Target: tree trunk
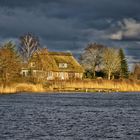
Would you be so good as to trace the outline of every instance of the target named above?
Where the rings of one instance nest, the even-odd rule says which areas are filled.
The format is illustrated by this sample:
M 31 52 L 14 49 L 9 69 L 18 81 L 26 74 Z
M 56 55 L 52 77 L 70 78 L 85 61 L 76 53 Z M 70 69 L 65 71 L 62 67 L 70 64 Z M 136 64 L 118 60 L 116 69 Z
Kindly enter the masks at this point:
M 112 79 L 111 78 L 111 72 L 109 70 L 108 75 L 108 80 Z
M 94 78 L 95 78 L 96 74 L 94 69 L 93 74 Z
M 93 78 L 95 78 L 96 77 L 95 66 L 93 68 Z

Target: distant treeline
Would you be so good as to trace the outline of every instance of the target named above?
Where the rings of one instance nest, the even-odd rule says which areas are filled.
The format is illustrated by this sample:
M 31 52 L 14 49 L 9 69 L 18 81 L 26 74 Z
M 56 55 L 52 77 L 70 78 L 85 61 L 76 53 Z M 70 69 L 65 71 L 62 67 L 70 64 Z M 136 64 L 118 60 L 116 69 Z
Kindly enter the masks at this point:
M 123 49 L 117 49 L 109 47 L 107 47 L 103 45 L 94 43 L 90 43 L 84 50 L 83 54 L 81 54 L 80 61 L 83 66 L 85 69 L 86 70 L 85 75 L 86 78 L 92 78 L 101 77 L 106 78 L 110 80 L 111 79 L 118 78 L 116 79 L 123 78 L 129 78 L 128 64 Z

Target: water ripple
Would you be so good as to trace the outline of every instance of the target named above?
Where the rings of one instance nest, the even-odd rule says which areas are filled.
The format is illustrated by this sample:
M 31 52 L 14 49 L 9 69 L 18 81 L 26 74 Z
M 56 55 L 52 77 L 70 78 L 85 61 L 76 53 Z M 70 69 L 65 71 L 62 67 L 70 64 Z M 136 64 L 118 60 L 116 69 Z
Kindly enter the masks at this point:
M 25 94 L 5 95 L 0 96 L 0 140 L 99 140 L 116 140 L 120 139 L 125 140 L 139 140 L 140 138 L 140 93 L 116 94 L 27 94 L 23 93 Z

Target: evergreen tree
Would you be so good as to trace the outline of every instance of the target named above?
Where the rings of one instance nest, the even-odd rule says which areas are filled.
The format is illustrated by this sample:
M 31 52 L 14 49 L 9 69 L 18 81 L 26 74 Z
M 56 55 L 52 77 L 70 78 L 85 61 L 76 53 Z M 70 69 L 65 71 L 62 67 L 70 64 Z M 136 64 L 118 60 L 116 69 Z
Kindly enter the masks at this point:
M 19 76 L 20 71 L 21 67 L 20 59 L 19 56 L 15 50 L 16 46 L 11 42 L 6 42 L 5 44 L 0 47 L 0 82 L 1 80 L 5 87 L 6 85 L 6 83 L 15 80 L 15 78 Z
M 119 54 L 121 62 L 120 76 L 122 78 L 128 78 L 129 77 L 128 66 L 127 62 L 123 49 L 120 49 L 119 52 Z

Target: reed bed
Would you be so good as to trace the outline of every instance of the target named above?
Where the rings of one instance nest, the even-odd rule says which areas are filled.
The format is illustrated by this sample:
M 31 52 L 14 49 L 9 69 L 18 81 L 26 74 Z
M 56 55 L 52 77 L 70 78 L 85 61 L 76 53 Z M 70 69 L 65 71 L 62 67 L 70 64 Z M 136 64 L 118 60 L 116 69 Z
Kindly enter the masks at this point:
M 0 86 L 0 94 L 12 93 L 25 92 L 43 92 L 52 91 L 50 92 L 57 91 L 78 91 L 76 90 L 83 91 L 107 91 L 124 92 L 140 92 L 140 81 L 126 80 L 74 80 L 72 81 L 50 81 L 45 84 L 39 84 L 23 83 L 19 83 L 13 84 L 10 86 L 6 87 Z
M 128 80 L 82 80 L 80 81 L 66 81 L 58 82 L 53 85 L 55 89 L 74 89 L 72 90 L 76 89 L 91 90 L 91 89 L 96 91 L 101 91 L 99 90 L 103 91 L 107 90 L 114 91 L 126 91 L 130 92 L 135 91 L 140 91 L 140 83 L 136 81 Z
M 33 85 L 35 84 L 32 84 L 28 83 L 30 84 L 26 83 L 20 83 L 18 84 L 14 84 L 10 86 L 6 87 L 1 86 L 0 89 L 0 94 L 8 94 L 12 93 L 25 92 L 44 92 L 44 90 L 43 85 L 39 84 Z
M 2 85 L 0 88 L 0 94 L 5 94 L 10 93 L 8 94 L 12 93 L 16 93 L 16 88 L 14 87 L 5 87 L 5 89 Z

